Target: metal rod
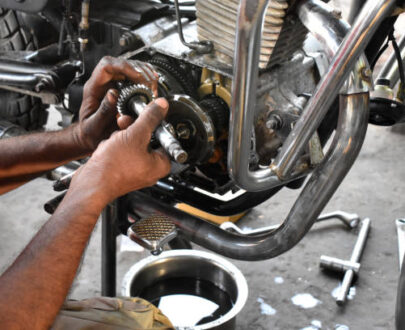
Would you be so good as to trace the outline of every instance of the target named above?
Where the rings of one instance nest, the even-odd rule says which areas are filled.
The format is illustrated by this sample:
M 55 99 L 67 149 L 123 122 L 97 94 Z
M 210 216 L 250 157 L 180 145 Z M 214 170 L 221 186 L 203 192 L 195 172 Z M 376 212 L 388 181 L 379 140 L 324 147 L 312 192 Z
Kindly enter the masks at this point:
M 163 125 L 159 125 L 155 132 L 155 136 L 160 143 L 163 149 L 178 163 L 183 164 L 187 161 L 188 155 L 186 151 L 182 147 L 180 143 Z M 136 99 L 134 98 L 131 102 L 131 106 L 133 111 L 139 116 L 143 112 L 147 105 L 142 99 Z
M 243 260 L 262 260 L 275 257 L 287 251 L 297 244 L 306 234 L 349 170 L 356 158 L 362 146 L 367 128 L 368 110 L 369 97 L 367 92 L 358 94 L 341 96 L 340 113 L 336 134 L 331 147 L 321 165 L 316 169 L 301 193 L 282 225 L 272 232 L 258 236 L 243 236 L 227 232 L 216 226 L 160 202 L 139 192 L 133 193 L 130 198 L 131 208 L 135 213 L 141 216 L 146 216 L 157 212 L 162 215 L 170 217 L 184 237 L 202 246 L 228 257 Z
M 209 54 L 213 49 L 213 44 L 212 42 L 207 40 L 187 42 L 184 37 L 183 29 L 181 19 L 181 15 L 178 0 L 174 0 L 174 4 L 177 22 L 178 33 L 181 43 L 185 46 L 196 51 L 199 54 Z
M 388 59 L 384 64 L 379 74 L 378 79 L 388 79 L 390 82 L 390 88 L 394 88 L 398 82 L 400 76 L 399 75 L 399 69 L 397 60 L 394 50 Z M 403 35 L 399 41 L 398 46 L 401 52 L 401 55 L 402 61 L 405 61 L 405 35 Z
M 361 8 L 364 2 L 364 0 L 350 0 L 348 5 L 349 7 L 347 13 L 347 22 L 351 24 L 353 23 Z
M 362 9 L 345 39 L 343 41 L 338 51 L 333 59 L 329 69 L 322 79 L 312 97 L 304 109 L 303 114 L 296 123 L 292 131 L 284 143 L 282 149 L 274 163 L 273 169 L 279 178 L 283 178 L 288 177 L 293 170 L 295 165 L 305 149 L 314 132 L 319 126 L 324 116 L 329 109 L 335 97 L 334 91 L 340 90 L 358 58 L 383 20 L 390 15 L 395 7 L 396 0 L 368 0 Z M 302 2 L 299 10 L 301 18 L 302 14 L 301 9 L 311 5 L 319 3 L 320 1 L 311 0 Z M 364 71 L 360 73 L 365 76 L 366 80 L 371 80 L 371 72 Z
M 351 256 L 350 262 L 354 263 L 358 263 L 364 250 L 367 241 L 367 237 L 370 229 L 371 223 L 370 219 L 366 217 L 362 222 L 358 237 Z M 343 305 L 347 298 L 348 293 L 355 274 L 354 270 L 351 269 L 346 271 L 343 279 L 341 287 L 338 293 L 337 292 L 336 303 L 339 305 Z
M 102 245 L 101 276 L 101 292 L 102 296 L 111 297 L 115 297 L 116 295 L 116 229 L 117 211 L 115 205 L 107 205 L 102 214 L 102 236 L 101 241 Z

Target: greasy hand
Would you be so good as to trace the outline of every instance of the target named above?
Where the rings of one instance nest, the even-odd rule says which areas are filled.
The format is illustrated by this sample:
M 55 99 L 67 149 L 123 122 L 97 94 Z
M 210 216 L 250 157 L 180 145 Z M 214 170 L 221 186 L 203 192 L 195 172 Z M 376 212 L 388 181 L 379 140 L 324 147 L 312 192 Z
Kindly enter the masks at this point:
M 165 99 L 161 98 L 149 104 L 134 123 L 124 130 L 115 132 L 109 139 L 102 142 L 89 160 L 75 175 L 72 181 L 71 188 L 80 190 L 85 189 L 96 189 L 99 193 L 99 199 L 106 203 L 131 191 L 137 190 L 155 184 L 157 180 L 167 175 L 170 171 L 170 162 L 167 156 L 160 150 L 153 151 L 149 150 L 149 144 L 153 132 L 164 118 L 168 110 L 168 104 Z
M 157 82 L 158 76 L 150 64 L 137 61 L 128 61 L 121 59 L 106 56 L 100 61 L 94 70 L 90 78 L 84 86 L 83 99 L 79 115 L 79 123 L 75 129 L 76 140 L 80 146 L 89 152 L 92 152 L 102 140 L 107 138 L 117 129 L 116 118 L 117 112 L 116 108 L 118 93 L 114 88 L 114 82 L 117 81 L 129 80 L 135 83 L 141 83 L 151 88 L 156 97 L 157 95 Z

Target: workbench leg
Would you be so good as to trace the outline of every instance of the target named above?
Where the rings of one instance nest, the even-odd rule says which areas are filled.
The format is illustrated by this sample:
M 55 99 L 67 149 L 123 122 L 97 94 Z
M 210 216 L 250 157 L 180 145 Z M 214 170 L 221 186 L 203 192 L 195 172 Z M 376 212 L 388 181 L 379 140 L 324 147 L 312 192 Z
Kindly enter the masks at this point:
M 117 214 L 115 205 L 107 205 L 102 214 L 102 239 L 101 282 L 101 290 L 102 296 L 111 297 L 116 297 L 116 237 L 117 239 L 116 226 Z

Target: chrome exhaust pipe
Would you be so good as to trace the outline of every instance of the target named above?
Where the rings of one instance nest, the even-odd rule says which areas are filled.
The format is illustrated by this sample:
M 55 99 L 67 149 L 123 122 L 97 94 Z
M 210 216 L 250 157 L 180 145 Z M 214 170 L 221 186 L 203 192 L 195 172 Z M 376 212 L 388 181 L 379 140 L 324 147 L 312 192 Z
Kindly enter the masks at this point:
M 321 40 L 330 51 L 329 55 L 334 56 L 327 74 L 318 85 L 317 89 L 305 108 L 302 115 L 287 139 L 284 143 L 281 151 L 271 167 L 254 171 L 249 170 L 249 158 L 251 146 L 251 137 L 254 120 L 254 111 L 259 70 L 258 68 L 263 17 L 269 1 L 265 0 L 242 0 L 239 8 L 235 49 L 234 72 L 230 126 L 230 132 L 228 159 L 228 167 L 230 175 L 238 186 L 248 191 L 257 191 L 269 189 L 278 185 L 284 184 L 304 174 L 296 165 L 299 158 L 327 112 L 341 87 L 347 80 L 345 92 L 355 93 L 360 92 L 368 92 L 370 83 L 369 71 L 364 61 L 359 64 L 358 58 L 382 20 L 388 16 L 394 8 L 395 0 L 368 0 L 350 31 L 349 26 L 325 9 L 320 1 L 302 1 L 299 7 L 300 12 L 312 13 L 318 24 L 316 28 L 308 23 L 310 31 L 319 36 Z M 321 27 L 322 36 L 317 33 L 317 28 L 325 24 L 330 26 L 331 32 Z M 347 78 L 352 71 L 351 78 Z M 352 69 L 357 61 L 356 68 Z M 334 24 L 329 24 L 330 19 Z

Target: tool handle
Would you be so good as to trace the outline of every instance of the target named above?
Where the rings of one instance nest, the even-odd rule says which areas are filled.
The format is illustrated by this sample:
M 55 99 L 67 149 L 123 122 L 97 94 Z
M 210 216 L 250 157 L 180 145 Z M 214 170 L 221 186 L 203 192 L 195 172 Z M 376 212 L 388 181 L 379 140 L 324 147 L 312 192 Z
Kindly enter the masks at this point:
M 368 236 L 371 225 L 371 221 L 369 218 L 365 218 L 361 223 L 361 227 L 352 253 L 350 261 L 355 262 L 359 262 L 365 246 Z
M 354 276 L 354 271 L 352 270 L 348 270 L 347 272 L 346 270 L 342 283 L 342 285 L 339 291 L 338 292 L 336 299 L 336 303 L 340 306 L 344 304 L 345 302 L 353 280 Z

